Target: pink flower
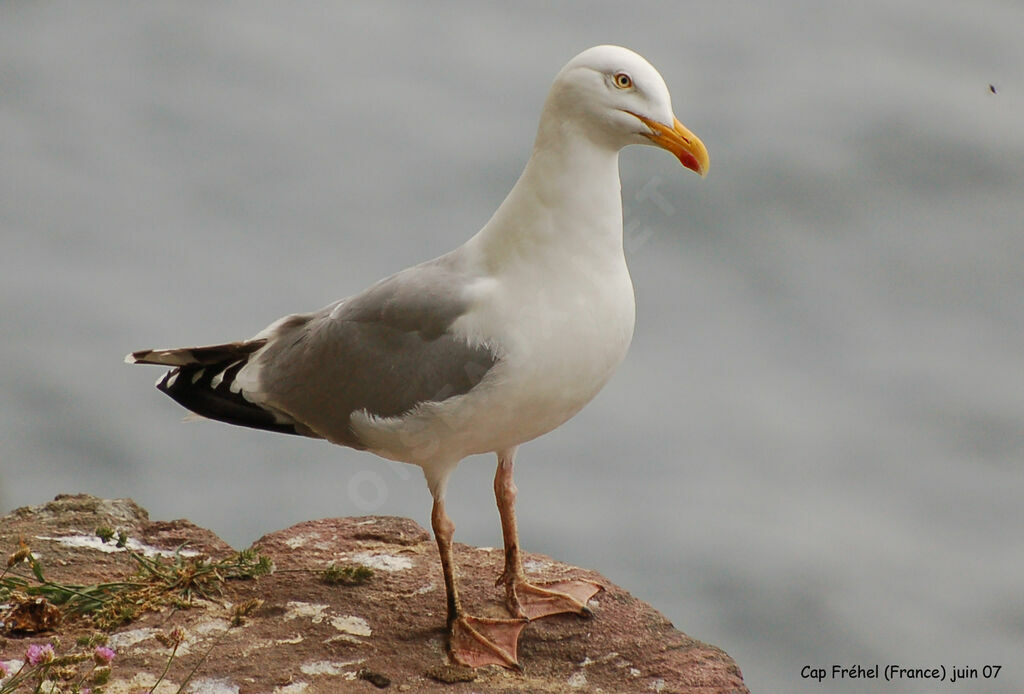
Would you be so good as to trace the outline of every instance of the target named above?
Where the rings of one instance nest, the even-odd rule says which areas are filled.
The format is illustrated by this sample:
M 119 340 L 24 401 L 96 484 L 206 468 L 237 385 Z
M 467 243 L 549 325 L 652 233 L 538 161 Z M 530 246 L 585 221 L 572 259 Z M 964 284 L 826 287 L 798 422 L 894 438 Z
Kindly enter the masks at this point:
M 113 659 L 116 653 L 111 649 L 104 646 L 98 646 L 94 652 L 94 661 L 99 665 L 108 665 Z
M 33 644 L 29 646 L 26 652 L 26 658 L 29 663 L 34 666 L 51 662 L 55 656 L 52 644 L 47 644 L 43 645 Z

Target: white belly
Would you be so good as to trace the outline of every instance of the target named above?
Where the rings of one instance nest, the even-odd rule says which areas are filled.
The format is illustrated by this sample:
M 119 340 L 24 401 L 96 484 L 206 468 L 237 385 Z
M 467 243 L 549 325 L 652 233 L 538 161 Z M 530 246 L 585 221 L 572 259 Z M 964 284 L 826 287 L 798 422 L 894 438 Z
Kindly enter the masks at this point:
M 527 267 L 516 276 L 481 280 L 474 288 L 474 308 L 452 326 L 472 341 L 490 344 L 501 359 L 468 394 L 418 407 L 411 415 L 384 420 L 354 417 L 352 423 L 361 439 L 375 452 L 386 457 L 425 466 L 454 463 L 471 454 L 507 449 L 549 432 L 572 417 L 600 391 L 625 356 L 632 336 L 635 316 L 633 289 L 623 258 L 595 272 L 593 267 L 561 268 L 553 285 L 549 267 L 545 286 L 534 280 L 543 269 Z

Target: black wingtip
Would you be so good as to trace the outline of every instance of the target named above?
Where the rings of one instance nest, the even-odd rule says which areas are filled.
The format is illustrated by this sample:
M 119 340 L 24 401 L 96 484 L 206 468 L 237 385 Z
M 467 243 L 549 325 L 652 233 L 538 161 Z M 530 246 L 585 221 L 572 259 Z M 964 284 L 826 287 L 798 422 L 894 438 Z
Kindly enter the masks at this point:
M 184 407 L 197 414 L 207 418 L 231 424 L 289 434 L 300 434 L 293 423 L 280 421 L 273 413 L 246 399 L 240 391 L 231 388 L 236 376 L 245 364 L 245 360 L 211 365 L 190 365 L 169 370 L 157 383 L 156 387 Z

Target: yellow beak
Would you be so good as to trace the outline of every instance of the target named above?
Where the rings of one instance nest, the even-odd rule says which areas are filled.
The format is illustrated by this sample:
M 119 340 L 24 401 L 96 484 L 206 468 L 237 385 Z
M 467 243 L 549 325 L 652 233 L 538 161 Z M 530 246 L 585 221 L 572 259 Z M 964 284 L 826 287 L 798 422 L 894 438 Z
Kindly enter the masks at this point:
M 646 125 L 651 132 L 642 134 L 659 146 L 675 155 L 683 166 L 694 171 L 703 177 L 707 174 L 709 167 L 709 156 L 705 145 L 676 118 L 671 129 L 666 125 L 630 111 L 628 111 Z

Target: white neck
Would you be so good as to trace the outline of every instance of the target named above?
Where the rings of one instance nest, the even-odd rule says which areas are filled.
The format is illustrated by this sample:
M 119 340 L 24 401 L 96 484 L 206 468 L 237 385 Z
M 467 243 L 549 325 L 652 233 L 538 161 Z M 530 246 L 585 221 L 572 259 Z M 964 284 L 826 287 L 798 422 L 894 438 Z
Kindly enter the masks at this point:
M 499 271 L 506 263 L 567 254 L 570 259 L 591 254 L 613 260 L 622 258 L 622 209 L 617 150 L 596 144 L 565 122 L 554 118 L 542 118 L 532 155 L 518 181 L 490 220 L 468 243 L 492 271 Z

